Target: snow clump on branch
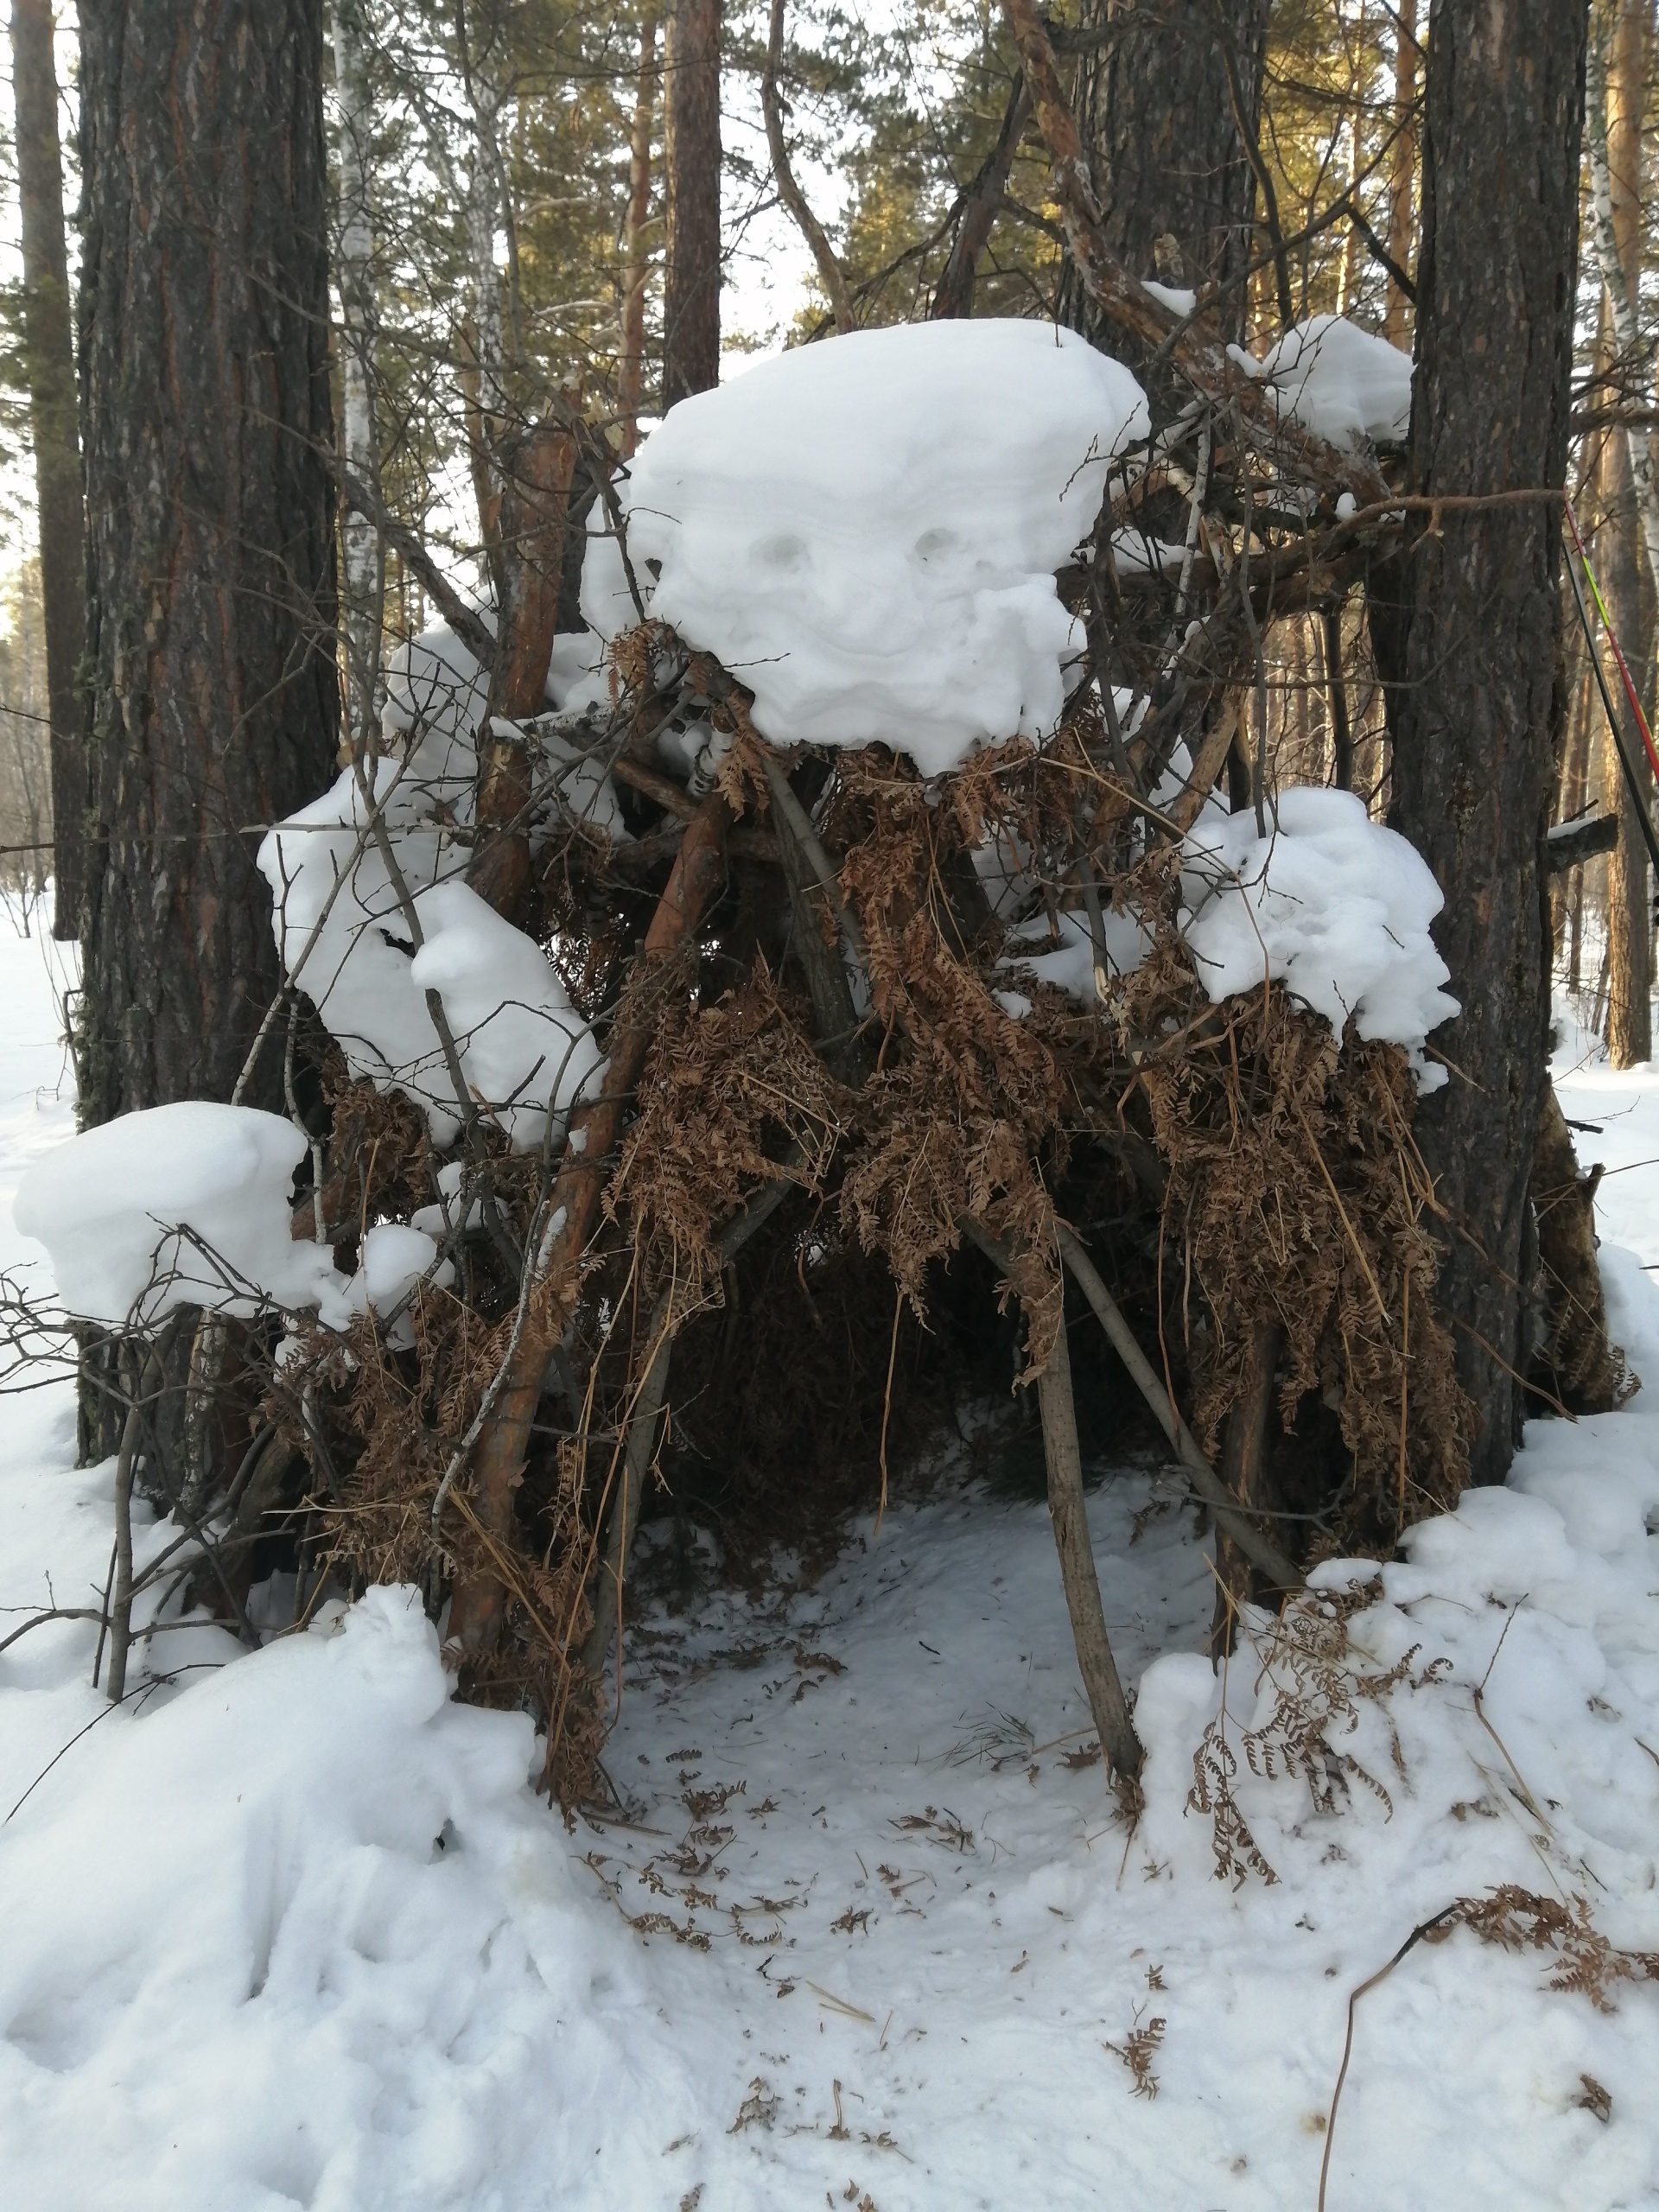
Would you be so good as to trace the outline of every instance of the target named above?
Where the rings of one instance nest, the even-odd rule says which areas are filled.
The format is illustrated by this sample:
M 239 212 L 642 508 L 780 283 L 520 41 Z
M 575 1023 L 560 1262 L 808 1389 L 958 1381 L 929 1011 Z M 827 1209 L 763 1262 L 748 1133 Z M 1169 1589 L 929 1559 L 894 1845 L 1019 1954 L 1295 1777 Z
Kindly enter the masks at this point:
M 1313 316 L 1287 331 L 1259 362 L 1239 347 L 1229 349 L 1240 365 L 1273 388 L 1280 408 L 1313 434 L 1338 447 L 1402 442 L 1410 429 L 1412 357 L 1343 317 L 1325 313 Z
M 333 1326 L 350 1319 L 347 1287 L 327 1247 L 291 1236 L 289 1191 L 294 1172 L 308 1148 L 303 1131 L 278 1116 L 248 1108 L 190 1100 L 134 1112 L 80 1134 L 37 1160 L 23 1179 L 13 1205 L 17 1229 L 48 1247 L 65 1309 L 83 1319 L 118 1327 L 134 1323 L 152 1327 L 177 1306 L 199 1306 L 246 1317 L 269 1304 L 288 1310 L 318 1307 Z
M 1182 930 L 1212 1002 L 1275 980 L 1332 1025 L 1339 1040 L 1351 1014 L 1360 1039 L 1392 1040 L 1406 1048 L 1422 1093 L 1440 1089 L 1447 1079 L 1446 1067 L 1423 1059 L 1427 1033 L 1461 1010 L 1441 988 L 1450 975 L 1428 932 L 1443 895 L 1425 861 L 1402 836 L 1370 820 L 1363 802 L 1352 792 L 1296 786 L 1281 791 L 1269 810 L 1268 835 L 1259 836 L 1254 810 L 1203 817 L 1184 844 Z
M 286 972 L 302 985 L 344 1052 L 352 1072 L 423 1103 L 440 1147 L 454 1142 L 468 1102 L 460 1098 L 427 995 L 438 992 L 467 1089 L 522 1150 L 541 1143 L 550 1112 L 561 1121 L 600 1062 L 599 1050 L 539 945 L 500 916 L 460 878 L 467 857 L 424 813 L 424 795 L 404 763 L 382 761 L 373 786 L 382 835 L 373 831 L 368 788 L 348 769 L 326 795 L 275 828 L 261 844 L 257 862 L 272 887 L 277 945 Z M 386 863 L 390 851 L 403 888 Z
M 854 334 L 782 354 L 673 408 L 636 459 L 627 492 L 627 551 L 650 611 L 754 691 L 754 727 L 776 744 L 892 745 L 930 776 L 957 769 L 978 743 L 1052 734 L 1064 708 L 1065 665 L 1082 650 L 1079 629 L 1057 595 L 1054 575 L 1096 525 L 1110 458 L 1148 432 L 1147 402 L 1131 373 L 1070 332 L 1031 321 L 941 321 Z M 614 555 L 583 595 L 587 619 L 613 634 L 638 619 Z

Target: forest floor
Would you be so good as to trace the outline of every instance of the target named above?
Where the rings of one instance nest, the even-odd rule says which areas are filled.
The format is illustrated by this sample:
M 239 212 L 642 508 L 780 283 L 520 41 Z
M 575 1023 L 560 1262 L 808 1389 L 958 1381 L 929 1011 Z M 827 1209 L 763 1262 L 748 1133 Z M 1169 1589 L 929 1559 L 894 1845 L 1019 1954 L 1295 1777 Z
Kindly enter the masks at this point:
M 0 1656 L 0 2165 L 15 2212 L 953 2212 L 1125 2204 L 1141 2212 L 1314 2212 L 1352 1993 L 1442 1909 L 1509 1885 L 1535 1898 L 1436 1932 L 1357 2001 L 1327 2182 L 1328 2212 L 1659 2207 L 1659 1991 L 1625 1955 L 1659 1946 L 1659 1070 L 1614 1076 L 1565 1052 L 1560 1071 L 1584 1156 L 1607 1161 L 1600 1205 L 1614 1328 L 1649 1386 L 1618 1415 L 1533 1426 L 1510 1484 L 1421 1529 L 1357 1611 L 1327 1596 L 1320 1650 L 1292 1666 L 1282 1643 L 1241 1653 L 1218 1681 L 1199 1655 L 1213 1589 L 1190 1510 L 1151 1465 L 1096 1469 L 1089 1510 L 1107 1613 L 1149 1755 L 1139 1822 L 1118 1818 L 1091 1745 L 1044 1505 L 1017 1468 L 965 1485 L 950 1455 L 810 1587 L 787 1572 L 756 1599 L 719 1586 L 704 1555 L 655 1554 L 605 1762 L 628 1817 L 566 1827 L 529 1793 L 530 1724 L 449 1704 L 433 1637 L 410 1592 L 387 1592 L 251 1656 L 210 1625 L 155 1638 L 152 1682 L 115 1713 L 90 1685 L 95 1624 L 44 1626 Z M 46 1602 L 97 1605 L 111 1556 L 111 1471 L 73 1471 L 73 1399 L 60 1384 L 7 1401 L 0 1424 L 0 1632 Z M 21 1167 L 73 1124 L 47 959 L 0 925 L 0 1264 L 28 1262 L 7 1204 Z M 1336 1703 L 1313 1777 L 1285 1770 L 1304 1723 Z M 1188 1808 L 1198 1755 L 1224 1818 Z

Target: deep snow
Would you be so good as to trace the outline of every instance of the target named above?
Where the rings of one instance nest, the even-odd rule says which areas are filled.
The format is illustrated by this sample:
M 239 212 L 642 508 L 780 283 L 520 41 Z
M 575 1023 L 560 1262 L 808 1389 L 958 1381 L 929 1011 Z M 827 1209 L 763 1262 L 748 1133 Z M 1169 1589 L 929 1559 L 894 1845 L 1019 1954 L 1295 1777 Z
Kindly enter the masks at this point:
M 1417 1646 L 1402 1683 L 1333 1741 L 1388 1791 L 1388 1806 L 1353 1772 L 1320 1812 L 1302 1782 L 1239 1776 L 1238 1800 L 1279 1882 L 1217 1880 L 1208 1821 L 1184 1810 L 1196 1745 L 1223 1689 L 1197 1652 L 1212 1587 L 1188 1513 L 1156 1469 L 1110 1470 L 1090 1497 L 1107 1612 L 1150 1750 L 1147 1811 L 1133 1835 L 1112 1820 L 1098 1764 L 1068 1764 L 1090 1743 L 1044 1507 L 1004 1485 L 948 1486 L 859 1527 L 822 1583 L 756 1602 L 715 1588 L 693 1555 L 684 1612 L 653 1604 L 632 1631 L 608 1765 L 632 1821 L 566 1831 L 523 1786 L 533 1754 L 528 1723 L 450 1706 L 429 1630 L 404 1592 L 377 1592 L 340 1625 L 248 1656 L 210 1627 L 156 1639 L 149 1663 L 189 1670 L 112 1713 L 90 1686 L 92 1624 L 43 1627 L 0 1656 L 0 1815 L 29 1790 L 0 1838 L 0 2176 L 18 2212 L 486 2208 L 737 2212 L 831 2204 L 899 2212 L 1113 2204 L 1208 2212 L 1313 2205 L 1349 1995 L 1429 1912 L 1502 1880 L 1590 1905 L 1617 1943 L 1659 1948 L 1659 1303 L 1640 1262 L 1659 1260 L 1659 1166 L 1605 1180 L 1603 1223 L 1637 1249 L 1606 1256 L 1616 1327 L 1652 1388 L 1617 1416 L 1534 1427 L 1512 1485 L 1423 1529 L 1353 1630 L 1352 1671 L 1376 1674 Z M 1651 2090 L 1659 2061 L 1659 1989 L 1620 1987 L 1611 2013 L 1549 1987 L 1548 1954 L 1505 1955 L 1463 1933 L 1416 1949 L 1361 2004 L 1332 2160 L 1329 2212 L 1481 2206 L 1599 2212 L 1659 2206 Z M 70 1396 L 60 1387 L 7 1401 L 0 1440 L 0 1603 L 88 1602 L 109 1562 L 111 1471 L 73 1471 Z M 25 1162 L 70 1126 L 41 946 L 0 932 L 0 1201 Z M 1659 1077 L 1588 1071 L 1563 1084 L 1566 1111 L 1603 1126 L 1584 1149 L 1617 1166 L 1659 1154 Z M 1230 1744 L 1255 1713 L 1257 1668 L 1241 1656 L 1225 1676 Z M 1160 2021 L 1148 2099 L 1112 2048 Z M 0 1203 L 0 1259 L 25 1256 Z

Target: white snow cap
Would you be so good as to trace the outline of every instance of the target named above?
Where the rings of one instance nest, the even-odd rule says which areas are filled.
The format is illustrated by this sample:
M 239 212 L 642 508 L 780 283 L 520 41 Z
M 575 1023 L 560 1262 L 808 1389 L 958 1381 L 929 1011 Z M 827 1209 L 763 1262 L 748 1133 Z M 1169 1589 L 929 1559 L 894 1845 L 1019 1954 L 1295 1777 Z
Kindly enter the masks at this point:
M 1370 821 L 1360 799 L 1350 791 L 1294 786 L 1280 792 L 1270 810 L 1268 836 L 1258 837 L 1254 811 L 1204 817 L 1184 842 L 1182 928 L 1212 1002 L 1274 979 L 1331 1023 L 1339 1039 L 1350 1014 L 1362 1039 L 1384 1039 L 1406 1046 L 1423 1093 L 1440 1088 L 1447 1080 L 1445 1067 L 1422 1058 L 1427 1033 L 1461 1009 L 1441 988 L 1450 974 L 1429 936 L 1429 924 L 1444 905 L 1440 889 L 1424 860 L 1402 836 Z
M 24 1176 L 13 1206 L 17 1228 L 48 1248 L 65 1308 L 87 1319 L 118 1326 L 132 1319 L 149 1325 L 180 1305 L 201 1305 L 234 1314 L 251 1314 L 265 1301 L 289 1310 L 321 1306 L 338 1320 L 343 1284 L 327 1248 L 291 1238 L 289 1192 L 294 1170 L 307 1149 L 304 1134 L 282 1117 L 256 1109 L 194 1100 L 137 1111 L 86 1132 L 45 1155 Z
M 957 768 L 978 742 L 1051 734 L 1064 706 L 1063 664 L 1074 651 L 1073 622 L 1056 594 L 1053 575 L 1096 523 L 1109 456 L 1148 429 L 1146 400 L 1131 374 L 1071 332 L 1034 321 L 995 320 L 931 322 L 855 334 L 788 352 L 673 408 L 635 461 L 628 492 L 628 554 L 642 589 L 659 563 L 650 608 L 693 646 L 711 651 L 755 693 L 755 727 L 777 743 L 892 744 L 930 775 Z M 618 595 L 597 579 L 582 601 L 588 620 L 601 620 Z
M 1396 443 L 1407 436 L 1410 422 L 1412 363 L 1410 355 L 1338 315 L 1325 314 L 1313 316 L 1284 334 L 1259 365 L 1248 355 L 1239 356 L 1250 371 L 1273 385 L 1281 410 L 1331 443 L 1353 446 L 1366 441 Z
M 458 1099 L 424 994 L 435 988 L 457 1046 L 464 1077 L 520 1149 L 541 1142 L 550 1107 L 562 1118 L 600 1059 L 597 1048 L 542 950 L 458 878 L 466 856 L 419 820 L 419 798 L 392 761 L 380 763 L 378 779 L 389 836 L 425 938 L 418 951 L 377 841 L 360 842 L 365 798 L 348 769 L 327 794 L 267 834 L 257 857 L 275 895 L 273 925 L 285 969 L 298 977 L 355 1073 L 423 1103 L 439 1143 L 453 1142 L 460 1124 Z

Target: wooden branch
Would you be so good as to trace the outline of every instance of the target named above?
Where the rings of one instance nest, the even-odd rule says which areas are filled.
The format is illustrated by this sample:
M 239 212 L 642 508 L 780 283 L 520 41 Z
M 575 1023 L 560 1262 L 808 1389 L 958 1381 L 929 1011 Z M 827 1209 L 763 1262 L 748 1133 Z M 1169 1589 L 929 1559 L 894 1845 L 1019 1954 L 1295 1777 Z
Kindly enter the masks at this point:
M 1267 1452 L 1274 1384 L 1282 1333 L 1276 1319 L 1262 1321 L 1254 1331 L 1238 1397 L 1229 1412 L 1224 1429 L 1220 1478 L 1240 1506 L 1260 1508 L 1268 1503 Z M 1225 1528 L 1217 1527 L 1216 1548 L 1217 1599 L 1211 1637 L 1211 1654 L 1230 1653 L 1235 1645 L 1240 1606 L 1253 1596 L 1251 1563 Z
M 592 1676 L 601 1675 L 618 1627 L 627 1562 L 637 1527 L 644 1484 L 652 1462 L 657 1427 L 665 1394 L 674 1342 L 689 1313 L 675 1308 L 666 1291 L 658 1300 L 649 1325 L 653 1357 L 632 1405 L 624 1447 L 623 1478 L 607 1533 L 606 1554 L 594 1593 L 593 1625 L 582 1649 L 582 1663 Z M 715 1240 L 722 1264 L 729 1263 L 796 1186 L 791 1179 L 783 1178 L 761 1188 L 726 1224 Z
M 1548 874 L 1560 874 L 1597 855 L 1614 851 L 1619 842 L 1620 820 L 1617 813 L 1608 813 L 1550 827 L 1545 841 L 1545 868 Z
M 690 798 L 684 789 L 669 778 L 649 769 L 624 753 L 612 763 L 612 775 L 683 821 L 690 822 L 698 812 L 698 803 Z
M 1223 18 L 1217 23 L 1218 41 L 1229 87 L 1230 100 L 1238 136 L 1262 194 L 1264 219 L 1274 263 L 1276 294 L 1282 332 L 1290 330 L 1295 320 L 1287 256 L 1273 175 L 1262 153 L 1258 131 L 1251 124 L 1239 74 L 1234 41 L 1229 27 Z
M 857 329 L 844 271 L 824 230 L 812 212 L 794 176 L 783 129 L 782 106 L 778 81 L 782 56 L 785 0 L 771 0 L 769 38 L 761 81 L 762 105 L 773 174 L 779 196 L 808 244 L 831 306 L 839 334 L 847 334 Z
M 126 1414 L 115 1469 L 116 1568 L 110 1618 L 110 1664 L 106 1692 L 111 1704 L 120 1704 L 125 1694 L 133 1598 L 133 1567 L 131 1506 L 134 1468 L 141 1419 L 140 1403 L 136 1401 Z M 150 1379 L 147 1371 L 141 1395 Z
M 1077 1655 L 1103 1757 L 1111 1770 L 1128 1782 L 1137 1780 L 1144 1763 L 1144 1751 L 1135 1732 L 1108 1635 L 1087 1521 L 1066 1330 L 1063 1314 L 1054 1345 L 1036 1384 L 1042 1421 L 1050 1513 Z
M 556 1225 L 541 1251 L 525 1254 L 531 1287 L 488 1423 L 480 1436 L 474 1459 L 476 1518 L 497 1546 L 506 1547 L 512 1524 L 513 1502 L 549 1359 L 562 1339 L 579 1290 L 582 1260 L 595 1227 L 626 1108 L 635 1090 L 660 1013 L 659 995 L 664 969 L 692 937 L 725 880 L 725 841 L 732 816 L 717 791 L 703 802 L 684 835 L 641 950 L 629 975 L 612 1027 L 604 1082 L 598 1098 L 577 1107 L 551 1198 L 550 1219 Z M 475 1657 L 496 1643 L 504 1618 L 505 1592 L 499 1575 L 486 1569 L 456 1578 L 447 1649 L 461 1660 Z
M 1043 1430 L 1049 1504 L 1077 1656 L 1104 1758 L 1113 1770 L 1131 1782 L 1138 1777 L 1145 1756 L 1133 1729 L 1108 1635 L 1086 1520 L 1068 1343 L 1063 1311 L 1055 1342 L 1037 1382 Z M 982 1223 L 964 1215 L 957 1227 L 1018 1290 L 1020 1269 L 1014 1255 Z
M 957 319 L 971 315 L 979 261 L 988 241 L 997 214 L 1002 211 L 1012 168 L 1032 113 L 1032 102 L 1022 73 L 1014 79 L 996 142 L 960 202 L 960 222 L 931 308 L 932 320 Z
M 1217 780 L 1231 745 L 1237 721 L 1236 701 L 1229 699 L 1205 737 L 1185 789 L 1169 808 L 1170 817 L 1183 836 L 1192 828 Z
M 1279 1589 L 1291 1591 L 1303 1587 L 1303 1577 L 1273 1541 L 1261 1533 L 1251 1516 L 1240 1508 L 1208 1461 L 1149 1363 L 1117 1305 L 1075 1233 L 1062 1224 L 1058 1234 L 1062 1256 L 1154 1416 L 1194 1489 L 1246 1557 Z

